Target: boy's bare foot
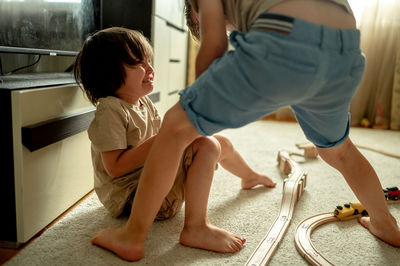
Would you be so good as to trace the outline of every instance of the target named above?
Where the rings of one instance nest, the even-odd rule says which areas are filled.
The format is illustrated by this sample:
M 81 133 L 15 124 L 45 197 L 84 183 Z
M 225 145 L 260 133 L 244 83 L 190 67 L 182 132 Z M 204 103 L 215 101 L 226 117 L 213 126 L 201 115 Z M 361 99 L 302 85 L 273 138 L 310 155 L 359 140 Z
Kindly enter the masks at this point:
M 257 174 L 257 173 L 252 176 L 250 176 L 246 178 L 242 178 L 241 184 L 242 188 L 243 189 L 248 190 L 246 189 L 250 189 L 257 185 L 262 185 L 266 187 L 272 188 L 276 186 L 276 183 L 267 176 L 265 175 Z
M 370 232 L 378 238 L 387 243 L 391 245 L 396 247 L 400 247 L 400 230 L 397 225 L 396 220 L 391 216 L 387 223 L 386 224 L 382 224 L 374 223 L 374 221 L 369 217 L 363 217 L 359 218 L 359 223 L 369 230 Z
M 134 241 L 126 232 L 123 227 L 110 227 L 97 232 L 91 241 L 92 244 L 100 246 L 113 252 L 123 259 L 130 261 L 137 261 L 141 259 L 143 255 L 143 249 L 144 243 L 139 243 Z
M 186 246 L 208 250 L 223 253 L 234 253 L 241 250 L 244 246 L 246 240 L 234 234 L 214 226 L 210 224 L 206 224 L 201 226 L 195 226 L 191 227 L 185 226 L 181 233 L 180 238 L 180 243 Z

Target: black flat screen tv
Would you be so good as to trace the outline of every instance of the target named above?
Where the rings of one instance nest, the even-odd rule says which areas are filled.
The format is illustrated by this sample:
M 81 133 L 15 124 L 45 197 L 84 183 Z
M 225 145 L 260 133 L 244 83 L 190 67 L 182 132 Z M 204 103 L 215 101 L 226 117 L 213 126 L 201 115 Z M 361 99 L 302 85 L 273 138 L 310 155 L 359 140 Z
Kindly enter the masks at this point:
M 91 33 L 101 28 L 100 15 L 100 0 L 0 0 L 0 53 L 11 53 L 72 56 L 77 54 L 85 38 Z

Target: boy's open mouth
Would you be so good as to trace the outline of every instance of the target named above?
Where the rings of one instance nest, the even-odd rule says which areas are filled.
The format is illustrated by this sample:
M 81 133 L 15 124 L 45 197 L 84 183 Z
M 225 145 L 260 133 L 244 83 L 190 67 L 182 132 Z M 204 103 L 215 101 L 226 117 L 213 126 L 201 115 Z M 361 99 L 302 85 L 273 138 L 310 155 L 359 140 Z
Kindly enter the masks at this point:
M 153 83 L 153 76 L 151 76 L 147 77 L 147 78 L 143 80 L 143 83 Z

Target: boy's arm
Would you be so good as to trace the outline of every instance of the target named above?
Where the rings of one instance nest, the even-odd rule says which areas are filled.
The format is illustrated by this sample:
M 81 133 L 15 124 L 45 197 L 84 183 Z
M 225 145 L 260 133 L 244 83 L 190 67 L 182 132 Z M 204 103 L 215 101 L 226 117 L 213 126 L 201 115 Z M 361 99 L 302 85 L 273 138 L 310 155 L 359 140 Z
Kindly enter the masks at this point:
M 122 176 L 144 165 L 145 160 L 149 152 L 154 140 L 155 136 L 153 136 L 140 145 L 134 148 L 122 149 L 104 152 L 101 153 L 102 161 L 105 169 L 110 176 L 114 178 Z
M 198 0 L 198 15 L 200 31 L 200 45 L 196 60 L 196 78 L 200 76 L 216 58 L 221 57 L 226 51 L 228 46 L 226 26 L 224 12 L 222 2 L 221 0 Z

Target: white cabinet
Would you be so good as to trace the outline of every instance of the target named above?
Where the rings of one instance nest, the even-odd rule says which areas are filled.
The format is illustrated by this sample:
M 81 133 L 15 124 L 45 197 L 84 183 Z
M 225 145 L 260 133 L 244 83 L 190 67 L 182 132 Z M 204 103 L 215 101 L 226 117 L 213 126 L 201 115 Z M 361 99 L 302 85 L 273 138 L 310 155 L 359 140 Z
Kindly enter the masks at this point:
M 186 84 L 187 68 L 187 58 L 188 34 L 186 30 L 174 28 L 169 25 L 168 22 L 156 16 L 154 19 L 154 48 L 155 90 L 161 91 L 161 100 L 157 107 L 162 115 L 167 110 L 179 100 L 178 92 L 184 88 Z
M 184 0 L 157 0 L 155 6 L 155 15 L 160 17 L 164 19 L 179 28 L 184 28 L 185 26 L 184 13 Z
M 93 189 L 93 174 L 90 150 L 90 143 L 86 131 L 88 125 L 93 118 L 94 107 L 84 98 L 81 90 L 76 85 L 72 85 L 53 86 L 31 89 L 6 89 L 0 88 L 3 127 L 2 138 L 8 144 L 3 147 L 3 151 L 7 159 L 7 163 L 2 162 L 3 175 L 1 181 L 1 197 L 6 206 L 2 210 L 3 225 L 0 229 L 0 245 L 14 247 L 26 242 L 50 223 L 85 195 Z

